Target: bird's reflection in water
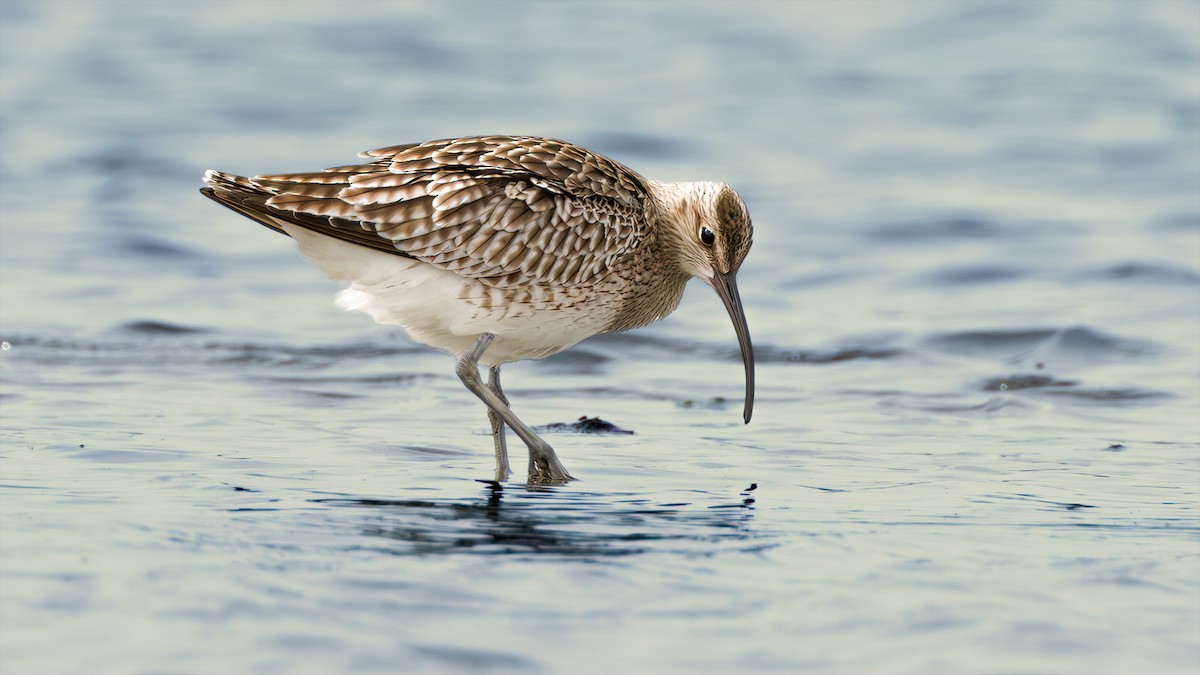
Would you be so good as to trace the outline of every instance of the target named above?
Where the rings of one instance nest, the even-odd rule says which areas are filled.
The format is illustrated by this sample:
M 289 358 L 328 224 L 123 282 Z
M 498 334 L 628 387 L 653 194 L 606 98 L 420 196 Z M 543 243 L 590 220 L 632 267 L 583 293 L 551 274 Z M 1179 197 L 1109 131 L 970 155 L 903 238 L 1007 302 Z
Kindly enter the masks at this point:
M 771 547 L 770 537 L 751 528 L 754 511 L 753 484 L 734 498 L 721 503 L 709 494 L 700 495 L 712 505 L 682 502 L 661 503 L 633 494 L 587 493 L 544 486 L 534 490 L 506 487 L 497 482 L 487 482 L 479 499 L 454 501 L 329 498 L 311 500 L 327 506 L 371 509 L 372 515 L 362 527 L 362 534 L 388 540 L 382 551 L 397 555 L 475 554 L 480 555 L 549 555 L 571 557 L 623 556 L 649 552 L 711 553 L 715 548 L 747 550 Z

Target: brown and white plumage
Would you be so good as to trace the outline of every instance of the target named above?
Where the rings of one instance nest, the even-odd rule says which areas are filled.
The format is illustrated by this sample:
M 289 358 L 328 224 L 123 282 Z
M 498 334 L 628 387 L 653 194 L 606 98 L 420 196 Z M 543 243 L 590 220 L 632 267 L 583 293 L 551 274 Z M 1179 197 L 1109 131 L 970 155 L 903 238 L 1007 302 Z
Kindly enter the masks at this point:
M 492 287 L 532 284 L 587 285 L 601 278 L 618 258 L 645 238 L 653 215 L 646 181 L 625 167 L 573 145 L 546 139 L 495 136 L 437 141 L 423 144 L 398 146 L 361 153 L 374 162 L 307 173 L 269 175 L 231 181 L 259 188 L 267 199 L 254 201 L 276 217 L 297 219 L 299 225 L 389 252 L 399 252 Z
M 625 166 L 565 141 L 525 136 L 479 136 L 388 147 L 361 154 L 371 162 L 314 172 L 243 177 L 212 171 L 206 173 L 204 195 L 298 241 L 302 252 L 331 276 L 350 284 L 338 297 L 342 306 L 367 312 L 378 321 L 403 326 L 413 339 L 461 356 L 472 353 L 484 334 L 491 336 L 475 356 L 498 376 L 499 363 L 550 355 L 596 333 L 636 328 L 663 317 L 677 306 L 687 279 L 698 275 L 718 291 L 735 320 L 747 365 L 747 422 L 752 398 L 752 360 L 734 277 L 751 244 L 751 226 L 745 206 L 732 189 L 719 183 L 664 183 L 647 180 Z

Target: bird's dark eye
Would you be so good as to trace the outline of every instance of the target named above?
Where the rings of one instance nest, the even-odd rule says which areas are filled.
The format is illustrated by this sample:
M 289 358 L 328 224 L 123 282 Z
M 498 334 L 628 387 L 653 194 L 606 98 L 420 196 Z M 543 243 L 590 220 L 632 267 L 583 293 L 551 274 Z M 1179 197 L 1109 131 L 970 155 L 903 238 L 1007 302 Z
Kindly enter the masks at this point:
M 699 236 L 702 243 L 707 246 L 712 246 L 715 242 L 715 233 L 707 227 L 700 227 Z

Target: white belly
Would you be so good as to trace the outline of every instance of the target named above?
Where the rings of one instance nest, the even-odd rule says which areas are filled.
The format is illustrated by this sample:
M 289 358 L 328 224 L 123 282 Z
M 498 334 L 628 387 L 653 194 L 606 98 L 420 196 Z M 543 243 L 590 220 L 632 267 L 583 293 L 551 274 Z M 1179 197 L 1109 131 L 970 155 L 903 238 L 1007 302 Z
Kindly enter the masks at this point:
M 485 365 L 549 356 L 601 331 L 611 321 L 613 306 L 604 302 L 585 302 L 583 289 L 552 289 L 536 287 L 515 290 L 493 288 L 409 258 L 370 249 L 316 233 L 294 225 L 280 223 L 284 230 L 298 242 L 301 253 L 334 279 L 349 282 L 349 287 L 337 294 L 337 304 L 346 309 L 366 312 L 378 323 L 401 326 L 413 340 L 457 355 L 473 345 L 480 334 L 487 332 L 497 336 L 480 360 Z

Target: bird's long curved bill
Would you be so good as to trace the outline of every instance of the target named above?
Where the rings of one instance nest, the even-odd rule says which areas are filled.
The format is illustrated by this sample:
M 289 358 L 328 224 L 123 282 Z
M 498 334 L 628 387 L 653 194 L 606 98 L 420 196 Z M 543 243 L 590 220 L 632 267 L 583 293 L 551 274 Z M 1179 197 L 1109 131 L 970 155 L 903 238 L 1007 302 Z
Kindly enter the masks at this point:
M 724 274 L 716 273 L 712 280 L 712 286 L 722 300 L 733 322 L 738 339 L 745 368 L 746 393 L 744 407 L 744 422 L 748 424 L 751 418 L 753 408 L 755 387 L 755 377 L 753 348 L 734 273 Z

